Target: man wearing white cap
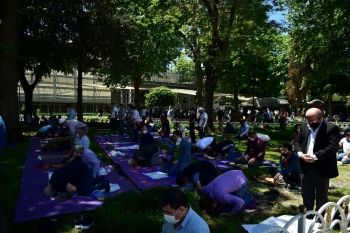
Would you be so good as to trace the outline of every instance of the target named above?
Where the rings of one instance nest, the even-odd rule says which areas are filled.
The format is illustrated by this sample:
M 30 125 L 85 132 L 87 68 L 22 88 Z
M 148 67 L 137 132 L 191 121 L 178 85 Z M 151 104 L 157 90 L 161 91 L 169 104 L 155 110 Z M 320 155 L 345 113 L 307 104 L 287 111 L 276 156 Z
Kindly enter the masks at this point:
M 69 128 L 71 141 L 71 145 L 73 145 L 74 139 L 75 141 L 76 132 L 78 128 L 84 128 L 85 130 L 85 134 L 87 134 L 89 129 L 86 124 L 80 121 L 74 119 L 72 120 L 67 120 L 64 118 L 60 118 L 59 121 L 59 125 L 64 128 L 67 127 Z M 60 131 L 55 134 L 55 137 L 57 137 L 60 132 Z
M 205 135 L 205 128 L 207 124 L 208 116 L 203 107 L 199 107 L 198 110 L 200 112 L 199 123 L 199 137 L 202 139 Z

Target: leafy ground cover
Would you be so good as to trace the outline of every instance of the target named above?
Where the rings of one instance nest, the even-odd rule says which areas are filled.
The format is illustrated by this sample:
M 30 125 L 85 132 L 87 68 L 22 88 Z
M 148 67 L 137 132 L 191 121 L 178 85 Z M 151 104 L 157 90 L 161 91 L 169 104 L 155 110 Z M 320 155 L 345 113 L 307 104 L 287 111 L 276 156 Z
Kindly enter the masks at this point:
M 161 187 L 159 187 L 140 193 L 132 192 L 124 193 L 114 198 L 107 199 L 102 208 L 88 212 L 95 220 L 95 225 L 88 231 L 93 232 L 160 232 L 163 220 L 163 216 L 159 206 L 159 199 L 165 189 Z M 46 220 L 41 219 L 28 222 L 14 224 L 13 219 L 15 208 L 19 194 L 21 182 L 22 168 L 27 154 L 30 138 L 35 135 L 36 129 L 31 127 L 23 127 L 24 136 L 22 141 L 15 147 L 6 148 L 0 157 L 0 163 L 4 167 L 0 174 L 0 182 L 2 193 L 3 206 L 10 226 L 11 232 L 23 232 L 23 228 L 27 232 L 37 232 L 38 225 Z M 196 194 L 192 193 L 187 194 L 191 204 L 196 211 L 208 222 L 211 232 L 215 233 L 224 232 L 245 232 L 241 224 L 249 224 L 258 223 L 271 216 L 277 216 L 285 214 L 294 215 L 298 213 L 298 206 L 303 203 L 300 194 L 291 193 L 278 186 L 281 195 L 273 204 L 270 208 L 255 214 L 219 217 L 212 217 L 200 211 L 197 205 L 198 197 Z M 339 177 L 332 179 L 331 184 L 332 187 L 329 192 L 329 201 L 336 201 L 342 196 L 350 193 L 350 172 L 347 166 L 339 166 Z M 272 160 L 277 162 L 279 157 L 279 153 L 270 149 L 276 148 L 283 142 L 290 142 L 293 134 L 291 127 L 282 132 L 275 127 L 267 131 L 262 132 L 270 135 L 272 146 L 266 146 L 266 159 Z M 250 190 L 257 192 L 261 192 L 268 191 L 271 187 L 259 183 L 252 179 L 253 175 L 261 174 L 269 172 L 267 168 L 252 170 L 244 170 L 245 175 L 247 176 L 250 182 Z M 55 232 L 81 232 L 78 230 L 74 229 L 74 214 L 59 216 L 61 220 L 61 229 Z M 91 149 L 107 163 L 111 161 L 95 141 L 91 140 Z M 88 135 L 90 139 L 97 129 L 96 125 L 91 127 Z M 239 151 L 244 151 L 244 146 L 238 146 Z M 219 142 L 223 139 L 219 136 L 215 136 Z M 230 137 L 233 135 L 226 135 L 225 136 Z

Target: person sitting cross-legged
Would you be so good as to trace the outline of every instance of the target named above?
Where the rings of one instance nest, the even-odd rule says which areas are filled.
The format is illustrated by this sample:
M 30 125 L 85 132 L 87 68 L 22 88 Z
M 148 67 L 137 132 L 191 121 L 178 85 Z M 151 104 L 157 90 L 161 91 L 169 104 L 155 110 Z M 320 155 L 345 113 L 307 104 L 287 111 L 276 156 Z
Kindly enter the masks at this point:
M 254 130 L 249 131 L 249 139 L 247 148 L 245 152 L 245 154 L 244 152 L 236 163 L 239 164 L 248 164 L 249 169 L 250 168 L 258 168 L 263 162 L 265 154 L 265 143 L 263 139 L 259 138 Z
M 141 141 L 139 146 L 139 150 L 140 149 L 149 145 L 154 144 L 154 139 L 152 134 L 148 132 L 147 126 L 148 125 L 144 124 L 141 129 L 142 137 L 141 136 Z
M 182 139 L 182 133 L 177 130 L 173 132 L 173 138 L 175 141 L 172 151 L 168 153 L 173 155 L 172 156 L 170 160 L 161 167 L 160 171 L 166 173 L 170 176 L 176 176 L 180 174 L 191 162 L 191 144 L 186 140 Z
M 195 162 L 186 167 L 182 172 L 182 174 L 177 176 L 176 181 L 176 182 L 181 188 L 183 187 L 190 182 L 194 185 L 194 190 L 197 191 L 201 191 L 203 186 L 207 185 L 213 180 L 217 177 L 217 172 L 216 168 L 214 164 L 208 161 L 198 161 L 200 162 Z
M 293 146 L 288 143 L 283 143 L 281 146 L 281 152 L 280 162 L 278 168 L 271 168 L 270 170 L 272 174 L 274 177 L 274 181 L 277 182 L 281 179 L 285 182 L 285 186 L 283 186 L 291 191 L 300 191 L 300 188 L 295 184 L 300 182 L 300 173 L 301 173 L 299 169 L 299 156 L 292 151 L 292 147 Z
M 75 136 L 73 145 L 72 145 L 71 149 L 67 155 L 66 154 L 66 158 L 68 158 L 75 154 L 75 146 L 78 145 L 82 145 L 83 148 L 88 149 L 90 148 L 90 141 L 86 134 L 86 132 L 85 128 L 77 128 L 76 132 L 76 136 Z
M 79 196 L 89 196 L 93 191 L 98 190 L 105 189 L 106 193 L 110 191 L 110 186 L 109 181 L 104 179 L 104 176 L 98 176 L 97 178 L 93 178 L 93 173 L 92 169 L 87 162 L 79 161 L 80 162 L 71 163 L 63 166 L 54 171 L 49 181 L 47 186 L 44 190 L 44 195 L 55 200 L 65 200 L 69 199 L 78 191 Z M 66 192 L 66 196 L 60 196 L 56 197 L 59 192 Z
M 230 204 L 231 208 L 230 212 L 221 213 L 221 215 L 237 214 L 249 204 L 253 201 L 254 198 L 250 192 L 248 192 L 249 184 L 248 180 L 241 170 L 232 170 L 226 172 L 219 176 L 207 185 L 202 188 L 202 193 L 206 196 L 200 200 L 200 206 L 202 210 L 206 210 L 206 212 L 211 213 L 222 204 Z
M 184 233 L 208 233 L 210 232 L 209 228 L 207 224 L 189 205 L 185 194 L 179 190 L 173 188 L 166 191 L 163 195 L 161 199 L 161 208 L 164 214 L 164 222 L 162 228 L 162 233 L 177 233 L 175 232 Z
M 241 119 L 240 124 L 241 125 L 237 133 L 236 139 L 241 140 L 248 139 L 248 133 L 249 135 L 250 126 L 244 121 L 246 120 L 242 120 Z
M 343 148 L 343 152 L 337 155 L 337 161 L 342 161 L 344 164 L 349 163 L 350 163 L 350 132 L 349 130 L 346 134 L 346 137 L 340 140 L 339 144 L 340 145 L 338 146 Z
M 160 151 L 158 146 L 155 144 L 150 144 L 144 147 L 143 147 L 134 154 L 131 159 L 128 160 L 128 164 L 131 166 L 135 167 L 139 167 L 156 166 L 161 165 L 166 162 L 167 162 L 167 159 L 160 157 L 159 154 Z

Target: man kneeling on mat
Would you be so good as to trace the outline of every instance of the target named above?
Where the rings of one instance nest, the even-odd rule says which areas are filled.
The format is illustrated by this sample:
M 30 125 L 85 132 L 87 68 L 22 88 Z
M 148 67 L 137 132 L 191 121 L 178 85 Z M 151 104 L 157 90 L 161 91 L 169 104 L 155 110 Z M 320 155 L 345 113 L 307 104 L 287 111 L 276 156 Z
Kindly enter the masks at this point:
M 44 196 L 51 198 L 55 197 L 54 200 L 65 200 L 69 199 L 78 191 L 79 196 L 89 196 L 93 191 L 98 190 L 105 189 L 105 193 L 110 191 L 110 186 L 109 181 L 104 179 L 104 176 L 98 176 L 97 178 L 93 178 L 93 173 L 92 169 L 87 162 L 79 161 L 80 162 L 71 163 L 61 167 L 54 171 L 49 181 L 47 186 L 44 190 Z M 60 196 L 56 197 L 59 192 L 66 192 L 66 196 Z
M 216 210 L 221 205 L 226 204 L 230 204 L 231 208 L 230 212 L 221 213 L 221 215 L 237 214 L 249 204 L 253 201 L 254 198 L 250 192 L 248 192 L 249 184 L 248 180 L 245 176 L 241 170 L 232 170 L 226 172 L 219 176 L 211 182 L 206 186 L 202 188 L 202 192 L 206 197 L 200 201 L 200 206 L 202 210 L 206 210 L 206 212 L 210 213 Z
M 227 159 L 232 160 L 237 158 L 241 156 L 238 152 L 235 152 L 236 147 L 235 146 L 234 142 L 225 138 L 223 141 L 214 145 L 212 150 L 208 151 L 208 156 L 215 157 L 219 154 L 221 155 L 221 159 Z
M 278 182 L 282 178 L 285 183 L 284 188 L 288 189 L 290 191 L 300 191 L 300 187 L 295 184 L 300 182 L 300 173 L 301 173 L 299 169 L 299 159 L 298 155 L 293 152 L 292 149 L 292 145 L 288 143 L 283 143 L 281 146 L 281 153 L 280 162 L 278 168 L 271 168 L 270 170 L 272 174 L 274 177 L 274 182 Z
M 157 166 L 167 162 L 167 159 L 159 156 L 159 152 L 160 152 L 159 148 L 156 144 L 152 144 L 147 146 L 146 146 L 137 151 L 132 157 L 132 158 L 128 160 L 128 164 L 131 166 L 138 167 Z
M 198 161 L 200 162 L 195 162 L 186 167 L 182 172 L 182 174 L 177 176 L 176 181 L 177 183 L 181 188 L 185 186 L 189 182 L 193 183 L 194 187 L 193 191 L 201 191 L 203 186 L 207 185 L 213 180 L 217 177 L 217 172 L 216 168 L 214 164 L 208 161 Z

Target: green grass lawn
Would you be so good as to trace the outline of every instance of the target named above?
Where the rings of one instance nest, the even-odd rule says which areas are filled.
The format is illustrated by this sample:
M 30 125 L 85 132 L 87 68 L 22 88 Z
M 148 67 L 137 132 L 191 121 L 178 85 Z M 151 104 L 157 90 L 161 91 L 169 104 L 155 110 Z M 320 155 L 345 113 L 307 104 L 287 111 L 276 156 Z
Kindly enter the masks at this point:
M 1 155 L 0 159 L 3 169 L 0 173 L 0 179 L 2 203 L 7 217 L 11 232 L 37 232 L 38 224 L 44 222 L 44 219 L 21 223 L 14 224 L 13 220 L 21 183 L 22 169 L 28 150 L 30 139 L 35 128 L 25 127 L 23 130 L 25 135 L 23 139 L 16 147 L 6 148 Z M 280 188 L 281 195 L 270 208 L 259 213 L 247 215 L 230 216 L 213 218 L 204 213 L 200 213 L 210 226 L 211 232 L 215 233 L 228 232 L 246 232 L 241 225 L 243 224 L 258 223 L 271 216 L 278 216 L 286 214 L 293 215 L 298 214 L 298 207 L 302 202 L 301 196 L 297 194 L 292 194 Z M 283 142 L 290 142 L 293 134 L 290 128 L 284 132 L 274 129 L 263 132 L 267 134 L 271 137 L 273 146 L 267 146 L 265 159 L 273 160 L 277 162 L 279 158 L 279 153 L 270 150 L 270 148 L 276 148 Z M 342 196 L 350 193 L 349 182 L 349 175 L 348 166 L 339 166 L 340 176 L 333 180 L 337 184 L 334 189 L 330 189 L 329 196 L 330 201 L 336 201 Z M 251 191 L 268 191 L 271 187 L 259 183 L 250 178 L 254 175 L 268 173 L 268 168 L 253 170 L 244 170 L 245 175 L 249 178 Z M 81 232 L 78 230 L 74 229 L 74 214 L 60 216 L 63 225 L 58 232 Z M 110 160 L 104 152 L 95 141 L 92 136 L 96 131 L 97 127 L 90 127 L 89 136 L 91 143 L 91 149 L 99 156 L 103 157 L 104 162 L 109 163 Z M 98 232 L 98 227 L 93 227 L 88 231 L 93 232 Z M 241 152 L 245 149 L 242 145 L 237 147 Z M 123 229 L 118 232 L 132 232 L 127 229 Z M 154 229 L 154 232 L 160 232 L 162 228 Z M 223 138 L 215 136 L 219 142 Z M 136 218 L 134 223 L 137 224 Z

